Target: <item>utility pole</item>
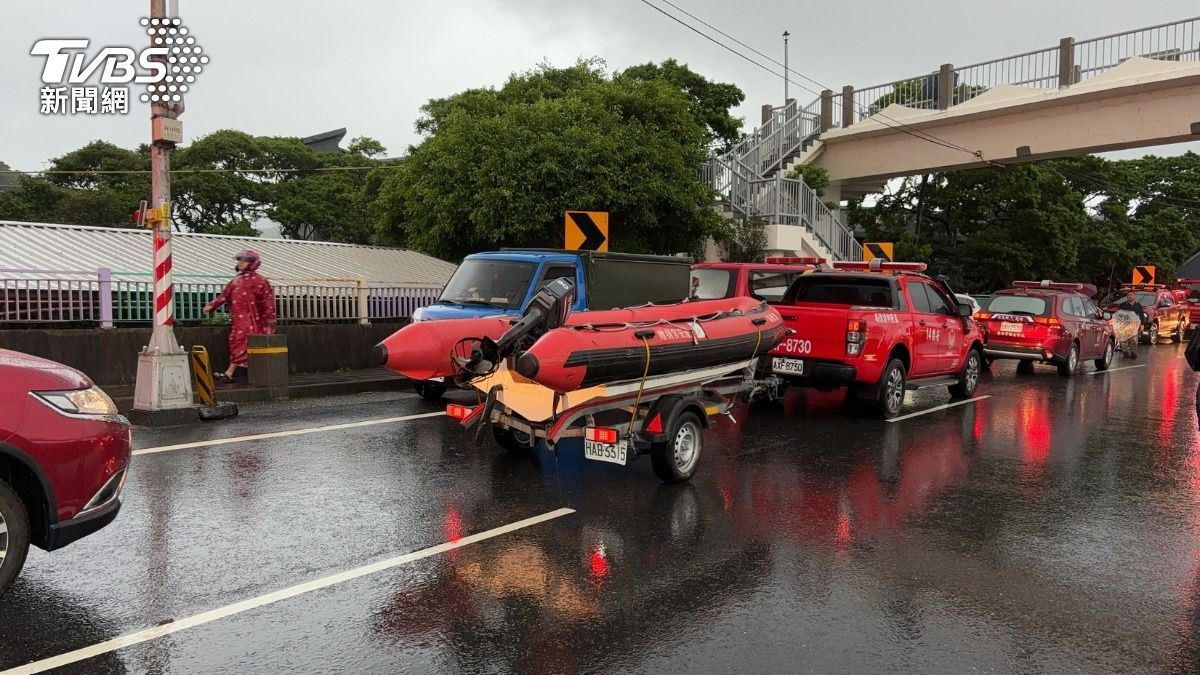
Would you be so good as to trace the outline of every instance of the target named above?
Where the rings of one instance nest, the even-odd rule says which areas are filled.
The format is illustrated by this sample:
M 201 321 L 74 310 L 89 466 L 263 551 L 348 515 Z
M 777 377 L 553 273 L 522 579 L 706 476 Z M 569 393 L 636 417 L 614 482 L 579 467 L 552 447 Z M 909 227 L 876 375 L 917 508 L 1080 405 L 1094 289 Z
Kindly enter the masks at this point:
M 784 105 L 787 105 L 789 98 L 789 86 L 790 76 L 788 52 L 788 41 L 790 36 L 789 32 L 785 30 L 782 35 L 784 42 Z
M 166 86 L 159 85 L 162 94 L 152 95 L 150 104 L 152 137 L 150 148 L 152 195 L 151 207 L 161 210 L 153 225 L 153 241 L 154 299 L 153 332 L 149 343 L 139 355 L 134 410 L 142 422 L 153 423 L 156 417 L 170 418 L 170 415 L 155 415 L 167 411 L 178 411 L 194 407 L 188 356 L 179 344 L 173 331 L 174 296 L 172 267 L 171 218 L 170 152 L 182 138 L 182 125 L 176 120 L 183 109 L 182 100 L 174 101 Z M 176 25 L 178 6 L 177 0 L 171 0 L 172 17 L 167 17 L 166 0 L 150 0 L 149 30 Z M 151 46 L 160 46 L 164 43 L 151 33 Z M 155 60 L 167 65 L 167 57 L 155 56 Z

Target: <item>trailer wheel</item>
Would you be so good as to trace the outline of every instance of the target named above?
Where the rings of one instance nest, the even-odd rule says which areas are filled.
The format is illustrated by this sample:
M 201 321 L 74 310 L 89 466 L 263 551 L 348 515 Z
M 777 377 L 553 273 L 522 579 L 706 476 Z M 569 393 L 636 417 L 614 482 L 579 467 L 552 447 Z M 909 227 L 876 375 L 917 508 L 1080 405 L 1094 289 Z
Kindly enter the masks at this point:
M 657 477 L 668 483 L 677 483 L 690 479 L 695 472 L 703 448 L 703 425 L 699 417 L 692 411 L 687 411 L 678 415 L 671 428 L 669 439 L 665 442 L 656 444 L 651 451 L 652 466 Z
M 516 430 L 492 426 L 493 434 L 496 443 L 509 452 L 514 454 L 529 452 L 534 446 L 533 439 L 527 433 Z

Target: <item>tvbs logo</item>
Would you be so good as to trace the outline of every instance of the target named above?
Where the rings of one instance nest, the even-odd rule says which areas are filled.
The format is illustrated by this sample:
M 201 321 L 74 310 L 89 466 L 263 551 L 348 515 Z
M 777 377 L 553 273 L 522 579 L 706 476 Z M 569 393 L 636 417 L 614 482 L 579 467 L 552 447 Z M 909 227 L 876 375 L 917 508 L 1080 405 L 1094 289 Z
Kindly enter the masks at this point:
M 148 85 L 140 97 L 141 101 L 166 104 L 179 103 L 210 59 L 178 18 L 142 18 L 141 23 L 150 37 L 151 46 L 138 50 L 130 47 L 116 46 L 105 47 L 93 56 L 86 54 L 91 42 L 87 39 L 43 39 L 34 43 L 30 55 L 45 58 L 42 71 L 41 110 L 42 114 L 60 114 L 68 112 L 75 113 L 128 113 L 129 88 L 129 84 Z M 102 88 L 83 86 L 96 79 Z

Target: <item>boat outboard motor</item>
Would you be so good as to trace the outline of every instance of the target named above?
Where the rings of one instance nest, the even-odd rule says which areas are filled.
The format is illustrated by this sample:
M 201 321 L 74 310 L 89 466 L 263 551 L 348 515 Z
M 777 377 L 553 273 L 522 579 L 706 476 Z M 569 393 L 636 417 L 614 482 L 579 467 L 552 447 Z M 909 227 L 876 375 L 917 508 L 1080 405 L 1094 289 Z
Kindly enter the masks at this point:
M 559 278 L 547 283 L 532 299 L 519 320 L 498 339 L 494 341 L 489 338 L 467 338 L 462 342 L 475 342 L 468 358 L 455 358 L 462 371 L 462 377 L 469 379 L 486 376 L 495 371 L 501 361 L 531 344 L 548 331 L 563 325 L 569 317 L 574 298 L 574 282 L 565 278 Z

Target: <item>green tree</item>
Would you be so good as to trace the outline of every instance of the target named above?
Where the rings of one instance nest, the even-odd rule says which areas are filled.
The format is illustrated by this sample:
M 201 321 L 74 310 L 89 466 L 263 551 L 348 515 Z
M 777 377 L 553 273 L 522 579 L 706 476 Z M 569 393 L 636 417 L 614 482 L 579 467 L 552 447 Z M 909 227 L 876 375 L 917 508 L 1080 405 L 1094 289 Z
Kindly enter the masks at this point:
M 744 92 L 736 85 L 711 81 L 673 59 L 669 59 L 660 64 L 648 63 L 626 69 L 617 75 L 616 80 L 663 80 L 677 87 L 688 96 L 691 113 L 707 130 L 710 142 L 716 142 L 727 149 L 739 140 L 742 134 L 741 129 L 744 119 L 731 115 L 730 110 L 744 102 L 745 98 Z
M 381 165 L 371 157 L 384 154 L 387 150 L 376 140 L 364 137 L 354 139 L 347 153 L 329 153 L 316 155 L 323 171 L 308 172 L 279 182 L 274 192 L 273 206 L 268 211 L 270 217 L 280 223 L 282 232 L 287 238 L 363 244 L 370 243 L 373 233 L 368 214 L 369 202 L 377 195 L 379 179 L 372 180 L 371 172 L 356 169 Z
M 823 197 L 830 181 L 828 170 L 823 167 L 812 164 L 805 164 L 803 165 L 798 165 L 789 171 L 786 177 L 792 179 L 798 179 L 802 180 L 815 192 L 818 197 Z
M 132 215 L 138 204 L 149 192 L 149 165 L 148 146 L 128 150 L 103 141 L 93 141 L 83 147 L 51 161 L 46 174 L 21 178 L 10 188 L 0 193 L 0 218 L 41 222 L 51 222 L 112 227 L 133 227 Z
M 19 180 L 19 176 L 15 174 L 5 172 L 11 171 L 11 167 L 7 163 L 0 161 L 0 192 L 16 184 Z
M 714 208 L 712 191 L 700 181 L 699 170 L 707 155 L 710 130 L 694 113 L 694 98 L 670 80 L 641 75 L 609 77 L 596 62 L 583 62 L 562 70 L 543 66 L 531 72 L 512 76 L 502 88 L 470 90 L 426 104 L 416 126 L 426 137 L 397 168 L 388 171 L 371 211 L 380 241 L 402 244 L 442 257 L 457 258 L 474 251 L 502 246 L 561 246 L 564 212 L 570 208 L 609 211 L 613 250 L 667 253 L 698 250 L 708 236 L 719 236 L 726 230 Z

